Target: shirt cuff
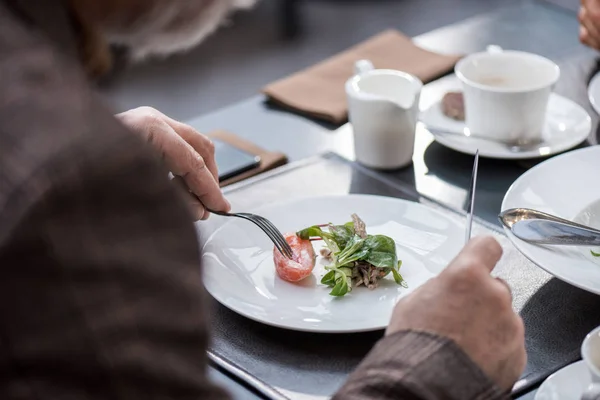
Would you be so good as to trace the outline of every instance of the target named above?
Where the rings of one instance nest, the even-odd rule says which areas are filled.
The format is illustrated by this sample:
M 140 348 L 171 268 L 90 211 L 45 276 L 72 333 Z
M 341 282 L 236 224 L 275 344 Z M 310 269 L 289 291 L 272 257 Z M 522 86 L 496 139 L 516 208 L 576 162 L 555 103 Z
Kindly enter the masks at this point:
M 450 339 L 424 332 L 410 331 L 402 331 L 382 338 L 348 380 L 343 388 L 336 394 L 335 399 L 401 399 L 428 400 L 438 399 L 457 400 L 501 400 L 510 399 L 507 393 L 494 384 L 476 364 Z

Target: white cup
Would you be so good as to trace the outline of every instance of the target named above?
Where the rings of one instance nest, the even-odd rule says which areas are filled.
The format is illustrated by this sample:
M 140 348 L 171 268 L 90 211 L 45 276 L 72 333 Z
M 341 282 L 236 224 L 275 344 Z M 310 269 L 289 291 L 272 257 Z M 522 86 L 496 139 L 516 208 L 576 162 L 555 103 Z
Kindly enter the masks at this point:
M 353 128 L 356 160 L 366 166 L 379 169 L 395 169 L 405 167 L 412 163 L 414 148 L 416 124 L 418 118 L 420 94 L 423 85 L 421 81 L 413 75 L 400 71 L 385 69 L 375 69 L 367 59 L 356 62 L 355 69 L 356 75 L 347 81 L 346 86 L 349 114 L 349 120 Z
M 581 354 L 583 359 L 586 364 L 592 378 L 592 382 L 582 396 L 581 400 L 600 400 L 600 326 L 587 335 L 581 347 Z
M 466 125 L 473 135 L 486 137 L 504 142 L 521 144 L 538 141 L 542 139 L 548 101 L 553 88 L 560 76 L 560 69 L 554 62 L 535 54 L 517 51 L 505 51 L 497 46 L 490 46 L 487 51 L 470 55 L 458 62 L 454 70 L 462 85 L 464 94 Z

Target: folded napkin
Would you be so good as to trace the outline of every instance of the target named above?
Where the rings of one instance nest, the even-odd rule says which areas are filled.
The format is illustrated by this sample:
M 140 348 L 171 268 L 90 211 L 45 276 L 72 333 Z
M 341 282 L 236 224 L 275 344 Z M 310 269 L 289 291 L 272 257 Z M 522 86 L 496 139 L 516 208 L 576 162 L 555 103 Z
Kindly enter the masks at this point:
M 229 132 L 223 131 L 216 131 L 208 134 L 209 137 L 220 140 L 230 145 L 248 153 L 259 156 L 261 160 L 259 165 L 255 168 L 233 177 L 224 181 L 220 182 L 220 186 L 223 187 L 243 180 L 283 165 L 287 163 L 287 157 L 283 153 L 268 151 L 261 148 L 248 141 L 237 136 Z
M 460 57 L 455 55 L 451 56 L 430 52 L 416 46 L 410 38 L 395 30 L 388 30 L 331 58 L 291 76 L 267 85 L 263 91 L 272 101 L 286 107 L 309 116 L 339 124 L 345 121 L 347 117 L 347 107 L 345 89 L 345 83 L 353 74 L 355 62 L 361 59 L 369 59 L 376 68 L 387 69 L 395 69 L 410 73 L 418 77 L 424 82 L 428 82 L 443 75 L 451 70 Z

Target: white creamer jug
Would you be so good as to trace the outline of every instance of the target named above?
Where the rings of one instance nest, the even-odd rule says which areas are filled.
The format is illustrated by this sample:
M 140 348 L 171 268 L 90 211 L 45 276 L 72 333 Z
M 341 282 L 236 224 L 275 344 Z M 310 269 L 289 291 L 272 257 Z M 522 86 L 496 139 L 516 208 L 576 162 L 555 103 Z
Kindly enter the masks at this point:
M 400 71 L 385 69 L 375 69 L 369 60 L 360 60 L 355 65 L 355 75 L 346 82 L 346 89 L 349 111 L 349 120 L 353 128 L 354 134 L 355 152 L 357 161 L 366 166 L 379 169 L 396 169 L 411 165 L 414 147 L 416 123 L 418 119 L 420 94 L 423 86 L 422 82 L 413 75 Z

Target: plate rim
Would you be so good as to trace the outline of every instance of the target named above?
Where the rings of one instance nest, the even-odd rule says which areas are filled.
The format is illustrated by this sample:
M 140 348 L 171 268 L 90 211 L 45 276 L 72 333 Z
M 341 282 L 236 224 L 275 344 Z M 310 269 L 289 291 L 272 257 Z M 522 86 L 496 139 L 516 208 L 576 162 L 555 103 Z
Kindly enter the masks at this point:
M 587 126 L 585 136 L 582 129 L 581 139 L 579 136 L 552 150 L 547 154 L 542 154 L 532 151 L 515 153 L 509 152 L 489 152 L 484 149 L 479 149 L 480 156 L 485 158 L 503 160 L 526 160 L 544 158 L 560 154 L 575 147 L 584 142 L 589 135 L 592 129 L 591 117 L 588 111 L 582 106 L 569 98 L 553 92 L 551 95 L 560 98 L 569 102 L 573 105 L 581 110 L 586 116 L 586 122 Z M 443 135 L 437 134 L 428 130 L 426 122 L 419 118 L 419 121 L 424 124 L 426 130 L 433 136 L 435 141 L 444 146 L 463 154 L 471 155 L 475 155 L 475 151 L 472 151 L 459 145 L 455 141 L 449 140 Z M 434 107 L 438 107 L 442 100 L 440 99 L 434 102 L 421 113 L 425 113 Z
M 248 314 L 224 302 L 210 290 L 203 278 L 203 286 L 210 296 L 220 304 L 240 316 L 262 324 L 282 329 L 300 332 L 307 332 L 321 334 L 344 334 L 373 332 L 387 329 L 389 322 L 384 325 L 363 328 L 343 329 L 325 329 L 311 328 L 291 327 L 291 326 L 258 318 Z M 275 204 L 280 205 L 285 205 L 307 200 L 355 197 L 366 198 L 376 198 L 414 204 L 420 207 L 423 207 L 459 227 L 459 223 L 448 217 L 441 211 L 433 207 L 418 202 L 396 197 L 366 194 L 341 194 L 339 195 L 332 195 L 310 196 L 291 199 L 286 201 L 267 204 L 252 208 L 246 212 L 251 212 L 259 214 L 264 209 Z M 222 229 L 229 224 L 234 223 L 234 221 L 229 221 L 218 226 L 203 243 L 201 251 L 201 261 L 204 257 L 204 250 L 209 241 Z M 203 270 L 204 275 L 204 266 L 202 266 Z
M 534 260 L 528 249 L 529 246 L 534 246 L 520 239 L 513 235 L 509 228 L 503 225 L 503 229 L 506 235 L 519 252 L 536 265 L 554 277 L 571 285 L 597 295 L 600 295 L 600 288 L 593 288 L 564 277 L 558 275 Z M 520 176 L 511 184 L 504 197 L 501 206 L 501 212 L 507 210 L 507 203 L 509 194 L 514 190 L 516 186 L 530 174 L 532 174 L 544 167 L 545 164 L 564 158 L 573 157 L 580 153 L 587 152 L 600 152 L 600 146 L 591 146 L 586 148 L 574 150 L 567 153 L 558 155 L 539 164 L 531 168 Z
M 588 99 L 594 110 L 597 114 L 600 114 L 600 72 L 597 72 L 592 78 L 589 83 L 587 89 Z M 592 95 L 592 87 L 596 87 L 597 85 L 598 89 L 598 98 L 596 102 L 595 97 L 595 96 Z
M 570 369 L 578 369 L 583 365 L 587 370 L 587 366 L 585 365 L 585 361 L 579 360 L 565 366 L 557 371 L 553 373 L 544 380 L 538 389 L 534 398 L 534 400 L 542 400 L 541 395 L 540 396 L 541 391 L 548 382 L 553 379 L 558 375 L 564 373 L 565 370 Z M 577 398 L 578 400 L 581 394 L 577 394 L 576 400 Z

